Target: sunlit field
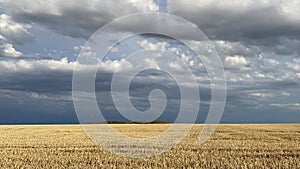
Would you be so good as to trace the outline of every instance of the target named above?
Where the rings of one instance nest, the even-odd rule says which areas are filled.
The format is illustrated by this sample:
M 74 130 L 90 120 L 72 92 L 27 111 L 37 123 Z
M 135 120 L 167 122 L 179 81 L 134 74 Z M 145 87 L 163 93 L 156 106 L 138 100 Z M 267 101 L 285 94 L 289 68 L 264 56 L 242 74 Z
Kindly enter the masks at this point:
M 294 125 L 220 125 L 215 133 L 205 144 L 198 144 L 198 138 L 202 125 L 195 125 L 191 132 L 180 144 L 168 151 L 160 155 L 148 158 L 137 159 L 118 156 L 104 150 L 94 144 L 86 135 L 80 125 L 58 125 L 36 126 L 0 126 L 0 168 L 300 168 L 300 125 Z M 132 137 L 147 137 L 155 135 L 165 130 L 170 125 L 166 124 L 151 124 L 145 125 L 133 124 L 129 125 L 126 124 L 122 125 L 112 125 L 114 128 L 122 133 Z

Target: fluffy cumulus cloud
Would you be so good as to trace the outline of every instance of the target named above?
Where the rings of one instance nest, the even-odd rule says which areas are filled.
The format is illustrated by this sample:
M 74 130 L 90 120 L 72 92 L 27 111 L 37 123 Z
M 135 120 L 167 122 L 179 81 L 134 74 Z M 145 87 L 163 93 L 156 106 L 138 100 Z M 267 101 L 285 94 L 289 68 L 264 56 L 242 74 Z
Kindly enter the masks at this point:
M 4 43 L 5 44 L 0 44 L 0 56 L 5 57 L 7 57 L 18 58 L 22 56 L 22 53 L 18 51 L 16 51 L 12 44 Z
M 6 74 L 10 73 L 19 72 L 33 72 L 31 73 L 38 72 L 42 72 L 52 70 L 68 71 L 72 71 L 76 64 L 75 62 L 68 62 L 67 58 L 64 58 L 60 60 L 27 60 L 23 59 L 15 61 L 16 60 L 4 60 L 0 61 L 1 69 L 1 73 L 6 73 Z
M 41 25 L 60 34 L 61 34 L 77 38 L 88 38 L 93 33 L 107 23 L 122 16 L 125 16 L 134 13 L 156 11 L 160 8 L 151 0 L 128 0 L 124 1 L 114 0 L 109 1 L 99 0 L 88 0 L 90 1 L 81 0 L 73 1 L 69 0 L 65 1 L 55 0 L 40 0 L 34 1 L 26 0 L 19 2 L 7 0 L 4 3 L 12 15 L 14 19 L 26 24 L 36 23 Z
M 263 53 L 259 46 L 257 46 L 241 42 L 242 41 L 235 42 L 219 40 L 215 40 L 217 41 L 213 41 L 215 45 L 215 47 L 217 51 L 221 57 L 228 56 L 239 55 L 247 57 L 257 57 L 261 54 Z
M 31 40 L 32 40 L 32 36 L 29 32 L 29 30 L 31 27 L 30 25 L 26 24 L 19 23 L 13 20 L 12 17 L 5 14 L 1 14 L 0 17 L 0 35 L 1 35 L 7 40 L 13 43 L 22 44 Z
M 63 58 L 59 60 L 27 60 L 23 59 L 17 60 L 1 60 L 0 63 L 0 74 L 5 75 L 6 73 L 6 75 L 14 73 L 22 73 L 26 72 L 30 74 L 34 74 L 45 73 L 53 71 L 54 72 L 67 72 L 72 73 L 75 68 L 79 70 L 86 71 L 88 71 L 92 69 L 99 69 L 100 72 L 110 72 L 112 73 L 118 71 L 123 71 L 130 70 L 132 67 L 131 63 L 123 59 L 121 60 L 116 60 L 112 61 L 110 60 L 98 63 L 100 64 L 98 65 L 82 65 L 75 61 L 68 61 L 68 58 Z
M 289 62 L 288 64 L 287 62 L 287 66 L 292 69 L 298 73 L 300 72 L 300 60 L 298 57 L 297 59 L 293 59 L 293 63 Z
M 13 46 L 13 45 L 7 42 L 6 43 L 6 39 L 0 35 L 0 57 L 5 57 L 18 58 L 22 56 L 22 53 L 18 51 L 16 51 L 16 50 Z
M 229 56 L 225 58 L 224 63 L 225 67 L 229 68 L 230 69 L 243 69 L 247 67 L 248 64 L 249 66 L 249 62 L 242 56 Z
M 19 23 L 14 21 L 11 17 L 5 14 L 1 14 L 0 17 L 0 57 L 5 57 L 18 58 L 24 55 L 19 51 L 18 51 L 14 48 L 14 44 L 23 44 L 32 40 L 33 38 L 31 34 L 29 33 L 30 25 L 24 24 Z
M 159 42 L 155 44 L 156 43 L 152 43 L 147 40 L 142 40 L 144 41 L 139 41 L 138 44 L 143 48 L 150 51 L 158 51 L 162 53 L 166 51 L 166 48 L 170 45 L 166 42 Z

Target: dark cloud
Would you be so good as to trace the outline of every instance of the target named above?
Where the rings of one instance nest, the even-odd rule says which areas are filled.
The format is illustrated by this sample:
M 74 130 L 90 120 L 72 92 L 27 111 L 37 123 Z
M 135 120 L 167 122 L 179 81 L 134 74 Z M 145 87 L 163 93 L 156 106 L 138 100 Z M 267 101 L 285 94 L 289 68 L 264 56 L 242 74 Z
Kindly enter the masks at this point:
M 14 94 L 12 98 L 3 97 L 2 93 L 0 90 L 1 95 L 0 96 L 0 105 L 1 109 L 0 114 L 1 118 L 0 120 L 0 124 L 26 124 L 35 123 L 33 124 L 40 123 L 38 124 L 47 123 L 78 123 L 76 115 L 74 111 L 72 102 L 64 104 L 58 103 L 61 101 L 52 102 L 47 99 L 33 99 L 30 97 L 24 97 L 23 100 L 20 100 L 20 95 Z
M 6 63 L 6 67 L 2 67 L 1 71 L 0 94 L 1 92 L 0 103 L 3 111 L 11 114 L 2 119 L 1 123 L 53 123 L 76 122 L 74 119 L 75 112 L 71 105 L 73 104 L 71 95 L 72 87 L 72 62 L 66 62 L 63 60 L 52 61 L 54 60 L 40 60 L 30 61 L 22 60 L 16 61 L 0 62 L 1 64 Z M 138 110 L 144 111 L 150 107 L 148 97 L 150 92 L 155 89 L 161 89 L 166 95 L 168 100 L 166 109 L 159 119 L 170 121 L 175 121 L 178 112 L 180 108 L 180 91 L 175 81 L 169 78 L 164 78 L 168 75 L 159 71 L 149 70 L 140 73 L 131 83 L 129 91 L 119 91 L 122 92 L 128 92 L 131 97 L 131 101 Z M 97 96 L 97 100 L 107 120 L 124 120 L 124 118 L 119 114 L 114 105 L 111 95 L 111 82 L 113 74 L 109 72 L 99 69 L 95 82 Z M 206 102 L 210 100 L 210 90 L 203 88 L 200 99 Z M 23 114 L 20 116 L 15 116 L 19 113 Z M 153 80 L 153 77 L 157 77 L 157 80 Z M 36 116 L 31 119 L 30 116 Z
M 1 94 L 0 103 L 3 114 L 2 123 L 76 123 L 76 114 L 74 110 L 71 96 L 72 84 L 72 69 L 63 66 L 55 68 L 57 70 L 50 70 L 43 66 L 39 66 L 31 70 L 24 71 L 27 65 L 25 61 L 23 71 L 16 71 L 13 73 L 7 73 L 4 77 L 2 73 L 0 82 Z M 280 113 L 275 111 L 275 118 L 270 118 L 267 112 L 278 109 L 278 107 L 266 106 L 273 104 L 281 103 L 283 95 L 293 102 L 297 102 L 297 96 L 300 82 L 291 80 L 279 81 L 267 80 L 269 81 L 258 81 L 233 83 L 229 83 L 229 88 L 225 113 L 222 122 L 226 123 L 233 122 L 295 122 L 295 120 L 291 120 L 290 117 L 299 117 L 291 110 L 286 110 L 287 114 L 286 118 L 279 118 Z M 167 108 L 164 113 L 159 118 L 163 120 L 172 121 L 176 119 L 180 101 L 180 92 L 171 78 L 157 78 L 158 82 L 147 76 L 152 76 L 160 77 L 165 75 L 159 71 L 150 70 L 142 72 L 132 81 L 130 90 L 125 92 L 130 92 L 131 101 L 136 108 L 140 110 L 145 110 L 150 107 L 148 97 L 150 91 L 154 89 L 161 89 L 166 93 L 168 100 Z M 114 105 L 111 95 L 111 85 L 112 73 L 103 71 L 99 71 L 97 75 L 96 82 L 97 101 L 104 115 L 107 120 L 127 120 L 120 115 Z M 211 92 L 209 87 L 200 87 L 200 95 L 201 99 L 200 112 L 196 122 L 204 122 L 210 105 Z M 47 61 L 47 65 L 50 67 L 64 63 L 64 65 L 70 67 L 71 63 L 61 61 L 53 62 Z M 296 95 L 292 97 L 287 95 L 286 93 L 295 93 Z M 284 88 L 289 88 L 282 94 Z
M 14 1 L 5 2 L 4 4 L 11 13 L 13 18 L 18 21 L 22 23 L 30 23 L 28 24 L 36 23 L 41 25 L 60 34 L 77 38 L 89 38 L 90 35 L 103 26 L 107 23 L 122 16 L 145 11 L 156 11 L 159 9 L 156 5 L 152 0 L 132 1 L 120 1 L 116 0 L 106 1 L 101 0 L 87 1 L 82 0 L 76 1 L 41 1 L 41 0 L 33 2 L 26 0 L 21 2 L 12 2 Z
M 169 12 L 187 19 L 198 25 L 198 27 L 212 38 L 234 41 L 239 41 L 242 39 L 257 40 L 276 37 L 299 35 L 300 26 L 299 13 L 298 14 L 299 5 L 296 0 L 286 1 L 232 1 L 224 1 L 220 2 L 215 0 L 197 1 L 188 0 L 186 1 L 175 0 L 169 2 L 168 6 Z

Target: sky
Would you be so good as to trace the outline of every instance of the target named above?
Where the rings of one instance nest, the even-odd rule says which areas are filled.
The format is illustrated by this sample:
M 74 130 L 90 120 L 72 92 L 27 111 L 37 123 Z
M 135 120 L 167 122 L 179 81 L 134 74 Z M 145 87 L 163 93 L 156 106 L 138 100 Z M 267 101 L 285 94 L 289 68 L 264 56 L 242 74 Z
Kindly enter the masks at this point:
M 300 2 L 296 0 L 232 0 L 228 1 L 206 0 L 124 0 L 120 1 L 116 0 L 64 0 L 24 0 L 20 1 L 0 0 L 0 124 L 31 123 L 78 123 L 72 96 L 72 86 L 73 72 L 77 65 L 84 71 L 90 69 L 93 65 L 78 63 L 77 59 L 79 54 L 87 49 L 86 43 L 95 32 L 108 23 L 118 18 L 138 13 L 150 12 L 167 13 L 183 18 L 202 31 L 210 41 L 197 41 L 195 33 L 190 31 L 188 27 L 177 20 L 172 22 L 166 21 L 162 24 L 150 19 L 142 18 L 143 23 L 135 21 L 121 23 L 117 24 L 107 33 L 110 39 L 117 38 L 120 33 L 129 33 L 135 35 L 120 42 L 110 48 L 105 60 L 100 61 L 95 81 L 95 93 L 98 105 L 104 117 L 108 120 L 127 120 L 118 110 L 115 104 L 124 103 L 122 99 L 115 103 L 113 99 L 113 91 L 120 98 L 129 93 L 131 104 L 139 111 L 145 111 L 153 106 L 149 101 L 149 93 L 155 89 L 161 89 L 167 98 L 164 110 L 158 119 L 171 122 L 176 120 L 182 101 L 192 108 L 196 105 L 200 105 L 199 113 L 195 121 L 201 123 L 205 121 L 211 102 L 211 88 L 212 84 L 205 63 L 205 58 L 214 63 L 203 51 L 211 50 L 207 45 L 212 45 L 218 54 L 224 68 L 227 85 L 226 103 L 221 123 L 300 123 Z M 141 65 L 153 68 L 140 72 L 131 82 L 128 90 L 112 91 L 111 86 L 112 79 L 115 73 L 125 80 L 132 69 Z M 185 89 L 196 84 L 200 94 L 199 100 L 183 97 L 174 78 L 161 69 L 165 67 L 169 68 L 185 82 Z M 166 30 L 172 34 L 180 37 L 190 44 L 189 48 L 179 40 L 162 35 L 146 34 L 136 35 L 140 30 L 147 30 L 150 28 L 159 32 Z M 166 51 L 172 53 L 191 69 L 193 76 L 183 76 L 184 68 L 173 59 L 174 63 L 165 55 Z M 138 54 L 137 58 L 130 59 L 126 57 L 139 50 L 147 52 Z M 202 59 L 193 51 L 204 53 Z M 120 88 L 126 84 L 121 80 L 118 84 Z M 164 102 L 154 99 L 153 104 Z M 196 83 L 189 82 L 196 78 Z M 85 55 L 93 55 L 87 51 Z

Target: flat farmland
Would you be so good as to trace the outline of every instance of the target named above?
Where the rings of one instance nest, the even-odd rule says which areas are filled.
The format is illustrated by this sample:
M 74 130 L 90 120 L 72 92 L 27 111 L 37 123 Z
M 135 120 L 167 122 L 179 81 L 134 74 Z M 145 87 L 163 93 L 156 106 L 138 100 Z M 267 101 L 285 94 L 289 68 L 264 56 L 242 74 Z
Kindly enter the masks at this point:
M 296 124 L 288 124 L 268 125 L 260 124 L 246 125 L 248 124 L 236 125 L 219 125 L 216 131 L 208 141 L 199 145 L 198 138 L 199 134 L 203 125 L 195 125 L 185 139 L 179 144 L 170 150 L 157 156 L 138 159 L 119 156 L 111 153 L 94 144 L 94 143 L 85 133 L 80 125 L 28 125 L 20 126 L 6 125 L 0 126 L 0 168 L 88 168 L 300 168 L 300 125 Z M 149 124 L 145 125 L 137 124 L 123 124 L 121 125 L 110 125 L 115 129 L 121 133 L 133 137 L 147 137 L 159 134 L 171 125 L 165 124 Z

